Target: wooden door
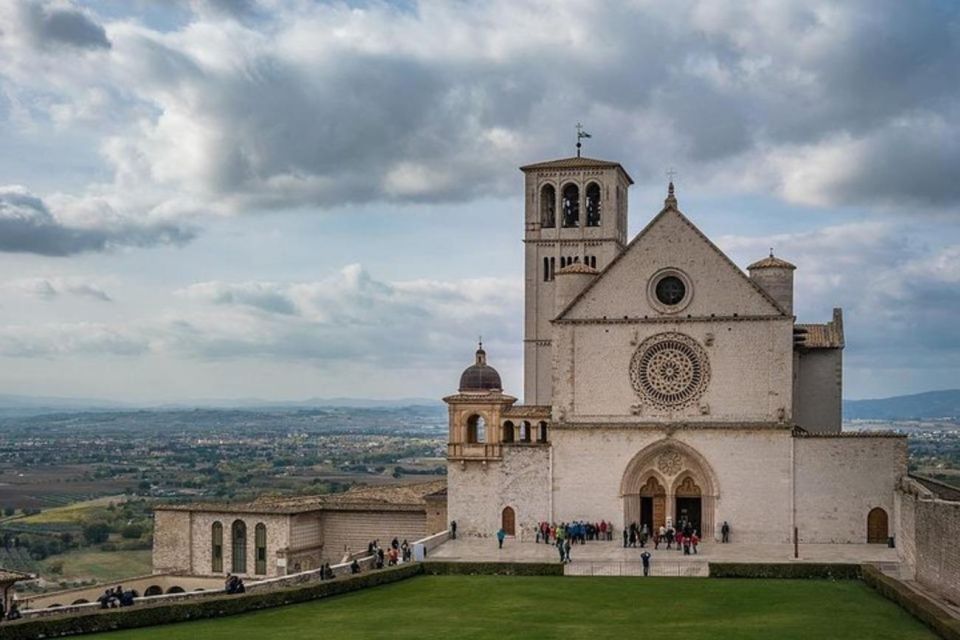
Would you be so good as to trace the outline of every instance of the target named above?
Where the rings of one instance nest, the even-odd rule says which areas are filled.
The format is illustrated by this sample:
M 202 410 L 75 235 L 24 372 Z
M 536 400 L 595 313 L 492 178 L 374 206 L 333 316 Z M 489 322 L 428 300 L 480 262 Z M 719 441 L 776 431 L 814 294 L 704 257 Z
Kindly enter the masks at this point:
M 515 520 L 515 511 L 510 507 L 504 507 L 502 514 L 502 527 L 506 534 L 511 536 L 515 536 L 515 529 L 516 525 Z
M 887 543 L 888 539 L 888 516 L 884 509 L 878 507 L 871 510 L 868 515 L 867 530 L 867 543 Z

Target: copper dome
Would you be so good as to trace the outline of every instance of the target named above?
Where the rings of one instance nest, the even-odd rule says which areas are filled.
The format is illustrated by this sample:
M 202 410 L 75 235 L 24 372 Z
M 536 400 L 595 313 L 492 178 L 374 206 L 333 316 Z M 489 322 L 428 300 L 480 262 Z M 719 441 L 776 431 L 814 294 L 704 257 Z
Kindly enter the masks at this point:
M 461 376 L 459 387 L 459 392 L 498 391 L 502 391 L 502 385 L 499 373 L 492 367 L 486 363 L 486 354 L 482 347 L 482 342 L 476 352 L 476 363 L 465 369 Z

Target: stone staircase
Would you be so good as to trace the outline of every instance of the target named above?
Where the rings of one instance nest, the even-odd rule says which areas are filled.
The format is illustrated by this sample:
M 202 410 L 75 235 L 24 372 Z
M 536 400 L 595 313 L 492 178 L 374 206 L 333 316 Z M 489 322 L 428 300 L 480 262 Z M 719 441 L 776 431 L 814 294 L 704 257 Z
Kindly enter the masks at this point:
M 610 561 L 575 561 L 564 565 L 564 576 L 643 576 L 642 562 L 636 561 L 624 562 Z M 694 559 L 678 560 L 670 560 L 654 559 L 651 563 L 649 575 L 659 577 L 709 577 L 709 563 L 705 560 Z

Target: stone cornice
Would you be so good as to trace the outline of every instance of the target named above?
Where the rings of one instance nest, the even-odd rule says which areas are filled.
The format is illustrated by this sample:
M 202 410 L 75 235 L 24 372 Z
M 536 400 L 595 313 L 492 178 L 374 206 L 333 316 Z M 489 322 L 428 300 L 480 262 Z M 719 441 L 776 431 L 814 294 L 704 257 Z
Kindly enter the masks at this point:
M 665 315 L 653 317 L 634 317 L 612 318 L 607 317 L 597 318 L 554 318 L 551 323 L 559 325 L 579 325 L 594 324 L 598 325 L 619 324 L 664 324 L 687 323 L 706 323 L 760 321 L 788 321 L 793 322 L 794 318 L 790 316 L 761 315 L 703 316 L 669 316 Z
M 600 430 L 604 429 L 619 430 L 640 430 L 661 431 L 669 433 L 677 431 L 706 430 L 776 431 L 789 432 L 793 429 L 792 425 L 780 423 L 760 422 L 697 422 L 685 423 L 631 422 L 562 422 L 550 424 L 551 430 Z

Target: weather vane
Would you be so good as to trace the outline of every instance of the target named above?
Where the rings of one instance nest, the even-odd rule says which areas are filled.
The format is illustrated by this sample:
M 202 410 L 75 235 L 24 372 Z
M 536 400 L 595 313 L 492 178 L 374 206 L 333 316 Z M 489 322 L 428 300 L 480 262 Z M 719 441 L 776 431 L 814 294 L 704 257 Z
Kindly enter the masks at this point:
M 581 157 L 581 148 L 582 146 L 581 139 L 586 138 L 592 138 L 591 134 L 590 134 L 583 130 L 583 125 L 579 121 L 576 125 L 577 133 L 577 141 L 576 145 L 577 151 L 577 158 Z

